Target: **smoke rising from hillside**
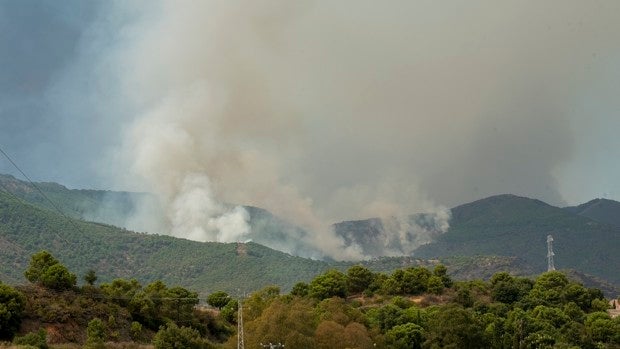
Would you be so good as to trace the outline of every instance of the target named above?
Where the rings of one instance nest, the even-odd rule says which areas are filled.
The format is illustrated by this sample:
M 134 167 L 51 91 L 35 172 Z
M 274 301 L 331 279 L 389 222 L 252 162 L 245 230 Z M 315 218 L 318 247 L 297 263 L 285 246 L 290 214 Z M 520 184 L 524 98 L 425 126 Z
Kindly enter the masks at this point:
M 115 31 L 115 41 L 104 43 L 111 53 L 98 61 L 111 86 L 122 88 L 114 103 L 129 115 L 122 145 L 112 153 L 114 173 L 129 173 L 118 180 L 158 194 L 166 212 L 168 228 L 177 236 L 231 242 L 248 236 L 247 212 L 224 203 L 252 205 L 265 208 L 313 232 L 307 242 L 336 259 L 362 258 L 359 246 L 348 246 L 327 227 L 329 222 L 373 216 L 398 217 L 417 212 L 435 213 L 445 230 L 449 221 L 444 207 L 493 194 L 508 192 L 540 198 L 554 204 L 563 203 L 554 173 L 572 156 L 574 135 L 567 117 L 580 85 L 591 77 L 591 61 L 610 57 L 608 45 L 619 28 L 612 9 L 601 9 L 576 1 L 552 1 L 541 3 L 472 1 L 468 2 L 394 1 L 388 5 L 367 1 L 174 1 L 149 4 L 139 11 L 120 1 L 108 14 L 107 21 L 118 13 L 137 13 L 136 20 L 123 22 Z M 600 6 L 617 7 L 615 2 L 601 2 Z

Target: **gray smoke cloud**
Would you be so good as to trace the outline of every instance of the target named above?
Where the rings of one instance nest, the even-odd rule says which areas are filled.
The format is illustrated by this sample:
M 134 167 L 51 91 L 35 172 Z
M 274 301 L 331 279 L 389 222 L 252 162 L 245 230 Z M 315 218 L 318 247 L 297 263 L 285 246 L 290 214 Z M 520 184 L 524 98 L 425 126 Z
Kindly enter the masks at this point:
M 363 220 L 342 222 L 334 225 L 336 233 L 344 238 L 347 244 L 356 244 L 361 250 L 363 255 L 372 257 L 414 255 L 417 248 L 434 241 L 437 236 L 447 231 L 451 214 L 450 210 L 446 209 L 430 214 L 419 214 L 397 217 L 374 218 Z
M 504 1 L 393 1 L 381 4 L 371 1 L 287 1 L 280 0 L 226 1 L 117 2 L 109 5 L 87 32 L 74 68 L 60 84 L 62 91 L 92 91 L 84 103 L 122 130 L 120 145 L 109 150 L 103 175 L 124 188 L 155 193 L 166 215 L 158 231 L 200 240 L 235 241 L 251 236 L 246 210 L 226 203 L 261 206 L 313 233 L 302 238 L 328 256 L 340 259 L 363 258 L 361 247 L 347 244 L 329 228 L 329 222 L 370 217 L 403 217 L 418 211 L 435 215 L 441 232 L 448 228 L 447 207 L 498 193 L 514 193 L 561 205 L 565 201 L 558 185 L 558 174 L 574 155 L 576 131 L 571 125 L 583 86 L 610 68 L 597 62 L 618 58 L 618 46 L 611 47 L 620 29 L 616 16 L 620 7 L 617 1 L 586 2 L 557 0 L 542 2 Z M 418 230 L 423 237 L 424 229 L 401 227 L 395 231 Z M 134 221 L 148 220 L 148 209 Z

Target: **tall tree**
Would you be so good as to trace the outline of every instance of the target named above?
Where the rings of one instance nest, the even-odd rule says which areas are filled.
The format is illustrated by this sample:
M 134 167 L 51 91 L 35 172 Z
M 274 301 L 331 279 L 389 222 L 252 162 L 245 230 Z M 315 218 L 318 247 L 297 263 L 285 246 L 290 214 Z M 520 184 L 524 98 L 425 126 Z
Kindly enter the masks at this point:
M 207 297 L 207 302 L 208 304 L 221 310 L 230 300 L 231 299 L 229 295 L 225 292 L 223 291 L 218 291 L 211 294 Z
M 84 280 L 88 285 L 93 286 L 97 279 L 96 272 L 92 269 L 90 269 L 84 276 Z
M 425 346 L 433 347 L 443 347 L 468 349 L 481 348 L 487 347 L 482 325 L 474 312 L 456 305 L 450 305 L 439 308 L 429 319 L 427 339 Z
M 309 295 L 320 300 L 336 296 L 339 297 L 345 297 L 347 288 L 346 281 L 346 276 L 341 272 L 332 269 L 314 278 L 310 284 Z
M 349 293 L 358 293 L 363 291 L 367 289 L 373 280 L 373 273 L 368 269 L 360 265 L 356 265 L 348 269 L 347 274 L 347 285 Z
M 75 274 L 70 273 L 69 270 L 56 259 L 47 251 L 41 251 L 33 255 L 32 255 L 29 267 L 24 273 L 25 276 L 30 282 L 38 284 L 48 288 L 59 290 L 68 289 L 75 286 L 77 278 Z
M 48 252 L 44 250 L 36 253 L 31 256 L 31 260 L 28 269 L 24 273 L 25 278 L 34 284 L 40 282 L 42 276 L 50 267 L 59 263 L 59 261 L 55 258 Z
M 18 291 L 10 286 L 0 283 L 0 339 L 11 339 L 14 334 L 19 328 L 22 319 L 21 316 L 25 306 L 25 297 Z

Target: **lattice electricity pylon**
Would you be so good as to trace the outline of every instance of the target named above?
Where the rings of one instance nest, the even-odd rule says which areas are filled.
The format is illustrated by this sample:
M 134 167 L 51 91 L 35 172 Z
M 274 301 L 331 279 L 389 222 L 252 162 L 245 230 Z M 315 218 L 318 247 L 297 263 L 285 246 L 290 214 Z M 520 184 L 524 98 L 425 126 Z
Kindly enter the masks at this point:
M 239 301 L 238 314 L 238 340 L 237 349 L 244 349 L 244 333 L 243 326 L 244 328 L 243 322 L 243 318 L 242 303 L 243 302 Z
M 548 266 L 547 271 L 553 271 L 555 270 L 554 261 L 553 256 L 554 258 L 553 246 L 552 244 L 554 240 L 552 236 L 553 235 L 548 235 L 547 238 L 547 246 L 548 254 L 547 252 Z

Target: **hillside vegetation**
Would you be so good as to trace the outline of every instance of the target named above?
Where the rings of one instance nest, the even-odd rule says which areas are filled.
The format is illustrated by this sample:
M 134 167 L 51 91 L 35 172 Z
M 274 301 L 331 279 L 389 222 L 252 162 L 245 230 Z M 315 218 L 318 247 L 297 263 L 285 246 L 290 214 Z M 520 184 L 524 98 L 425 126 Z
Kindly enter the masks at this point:
M 47 252 L 41 251 L 32 256 L 25 273 L 32 284 L 15 288 L 0 283 L 0 309 L 11 309 L 10 314 L 0 317 L 0 339 L 37 348 L 138 348 L 150 343 L 155 348 L 237 348 L 238 315 L 243 314 L 245 348 L 258 349 L 265 343 L 281 344 L 288 348 L 346 349 L 403 348 L 620 348 L 620 317 L 613 319 L 607 311 L 608 305 L 600 290 L 588 288 L 570 280 L 561 272 L 546 272 L 533 279 L 512 276 L 504 272 L 494 274 L 488 282 L 474 280 L 455 282 L 447 275 L 445 266 L 400 268 L 390 273 L 375 273 L 360 265 L 353 266 L 344 272 L 329 270 L 306 282 L 297 282 L 289 294 L 282 294 L 278 286 L 269 286 L 240 298 L 231 297 L 225 292 L 218 291 L 202 298 L 194 291 L 157 281 L 144 285 L 135 280 L 119 279 L 98 285 L 96 275 L 90 275 L 87 285 L 76 287 L 74 274 Z
M 19 180 L 10 175 L 0 174 L 0 189 L 35 206 L 55 211 L 57 209 L 69 217 L 96 221 L 121 227 L 125 217 L 135 211 L 135 202 L 149 194 L 98 190 L 69 189 L 60 184 L 51 182 L 39 182 L 35 185 L 53 202 L 51 203 L 34 187 L 30 183 Z
M 296 280 L 310 279 L 328 268 L 327 262 L 304 259 L 269 249 L 255 243 L 240 244 L 204 243 L 164 236 L 135 233 L 107 225 L 77 220 L 69 221 L 64 217 L 54 212 L 30 205 L 0 190 L 0 279 L 6 282 L 23 283 L 22 273 L 28 262 L 28 256 L 42 249 L 48 250 L 79 275 L 93 268 L 104 282 L 120 277 L 136 276 L 143 282 L 150 282 L 158 279 L 207 292 L 219 289 L 231 291 L 252 290 L 271 284 L 277 284 L 289 289 Z
M 549 233 L 554 237 L 555 267 L 574 269 L 606 279 L 620 285 L 620 275 L 617 271 L 617 267 L 620 263 L 620 228 L 602 223 L 593 220 L 544 203 L 540 201 L 511 195 L 500 195 L 453 208 L 450 228 L 446 233 L 437 237 L 435 241 L 416 250 L 415 255 L 421 258 L 437 258 L 451 256 L 496 255 L 517 257 L 537 272 L 546 271 L 547 257 L 546 238 Z
M 135 275 L 144 283 L 160 278 L 164 281 L 207 291 L 220 288 L 228 290 L 250 290 L 278 282 L 287 291 L 295 280 L 308 280 L 330 267 L 345 270 L 353 263 L 297 258 L 273 249 L 285 250 L 294 255 L 321 257 L 321 253 L 305 245 L 303 237 L 309 233 L 261 208 L 246 207 L 250 217 L 253 242 L 242 244 L 202 243 L 164 236 L 139 234 L 106 224 L 87 222 L 75 219 L 70 222 L 59 214 L 30 184 L 6 175 L 0 175 L 0 257 L 5 267 L 0 270 L 0 278 L 12 282 L 23 282 L 22 276 L 17 271 L 25 265 L 25 256 L 41 249 L 51 250 L 73 269 L 81 273 L 94 267 L 104 280 Z M 510 195 L 500 195 L 453 208 L 448 233 L 433 233 L 434 241 L 417 249 L 412 256 L 394 257 L 378 256 L 362 263 L 373 271 L 390 272 L 397 268 L 419 265 L 432 266 L 440 261 L 448 266 L 450 274 L 456 279 L 488 278 L 496 272 L 506 270 L 518 275 L 532 275 L 546 270 L 546 235 L 553 234 L 556 267 L 593 275 L 585 277 L 608 294 L 616 293 L 620 280 L 615 266 L 620 264 L 620 228 L 598 221 L 585 216 L 605 206 L 605 217 L 611 217 L 620 203 L 596 200 L 578 207 L 561 209 L 539 201 Z M 130 213 L 135 209 L 135 201 L 148 196 L 144 194 L 90 190 L 74 190 L 55 183 L 38 183 L 38 185 L 67 216 L 95 219 L 110 223 L 110 216 L 124 221 L 119 212 Z M 371 255 L 384 249 L 380 235 L 385 233 L 386 225 L 379 218 L 335 224 L 334 229 L 349 243 L 358 243 Z M 432 233 L 433 221 L 431 215 L 417 214 L 409 218 Z M 414 240 L 416 232 L 409 233 Z
M 618 227 L 620 227 L 620 202 L 606 199 L 595 199 L 577 206 L 569 207 L 565 207 L 564 209 L 572 213 L 587 217 L 596 221 Z
M 25 283 L 22 272 L 27 264 L 29 255 L 43 249 L 50 251 L 71 269 L 81 276 L 91 269 L 96 271 L 101 281 L 110 281 L 116 278 L 136 277 L 141 283 L 148 283 L 159 279 L 171 284 L 176 284 L 198 290 L 202 295 L 217 290 L 235 293 L 255 290 L 268 285 L 278 284 L 284 290 L 289 290 L 296 281 L 311 279 L 329 268 L 345 270 L 354 264 L 350 262 L 326 262 L 295 257 L 251 242 L 242 244 L 204 243 L 164 236 L 136 233 L 108 225 L 77 220 L 68 220 L 54 211 L 34 206 L 4 192 L 0 193 L 0 280 L 16 284 Z M 455 278 L 487 277 L 500 270 L 508 270 L 520 275 L 531 275 L 530 271 L 521 267 L 514 259 L 498 257 L 474 257 L 470 258 L 445 259 Z M 439 262 L 403 257 L 387 257 L 360 262 L 373 271 L 390 272 L 398 268 L 420 265 L 431 267 Z

